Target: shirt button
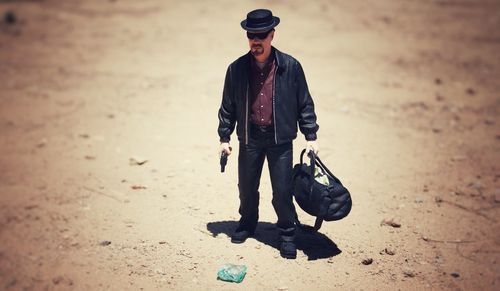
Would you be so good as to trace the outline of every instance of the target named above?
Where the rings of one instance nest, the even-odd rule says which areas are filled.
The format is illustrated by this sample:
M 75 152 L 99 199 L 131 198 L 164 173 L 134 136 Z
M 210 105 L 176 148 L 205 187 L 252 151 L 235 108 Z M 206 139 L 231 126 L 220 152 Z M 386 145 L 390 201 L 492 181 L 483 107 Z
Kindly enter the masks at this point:
M 262 93 L 260 93 L 260 95 L 265 95 Z
M 263 117 L 261 120 L 262 121 L 264 121 Z
M 263 105 L 259 106 L 262 108 L 263 108 Z
M 259 83 L 262 85 L 263 85 L 263 82 Z
M 261 73 L 261 76 L 263 76 L 263 73 Z

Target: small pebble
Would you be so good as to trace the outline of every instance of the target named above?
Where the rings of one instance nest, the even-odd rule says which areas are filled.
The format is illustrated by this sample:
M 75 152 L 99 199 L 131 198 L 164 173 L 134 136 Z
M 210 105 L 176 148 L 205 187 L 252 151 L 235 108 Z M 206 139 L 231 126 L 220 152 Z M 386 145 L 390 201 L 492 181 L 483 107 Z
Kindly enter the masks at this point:
M 384 219 L 381 223 L 381 225 L 388 225 L 392 227 L 397 228 L 401 227 L 401 224 L 397 222 L 392 219 Z
M 4 22 L 8 24 L 14 24 L 16 22 L 17 18 L 13 11 L 6 11 L 4 15 Z
M 414 271 L 410 269 L 405 269 L 407 270 L 403 270 L 403 273 L 405 277 L 409 277 L 411 278 L 415 277 L 415 275 Z
M 395 251 L 391 249 L 385 248 L 384 252 L 389 255 L 394 255 L 395 253 Z
M 63 281 L 65 279 L 61 276 L 56 276 L 58 277 L 54 277 L 52 280 L 53 284 L 57 285 Z
M 466 91 L 467 94 L 473 96 L 471 95 L 475 95 L 476 92 L 475 91 L 473 88 L 468 88 Z

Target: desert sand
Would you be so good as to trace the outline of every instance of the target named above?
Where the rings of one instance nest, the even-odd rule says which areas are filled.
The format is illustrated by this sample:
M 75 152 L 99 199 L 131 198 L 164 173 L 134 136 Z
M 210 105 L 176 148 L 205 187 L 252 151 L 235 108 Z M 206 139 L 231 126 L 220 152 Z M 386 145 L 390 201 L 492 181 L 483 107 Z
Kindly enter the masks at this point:
M 52 1 L 4 1 L 0 1 L 0 216 L 0 290 L 448 290 L 498 290 L 500 282 L 500 174 L 499 170 L 500 40 L 500 2 L 496 0 L 376 1 Z M 260 222 L 255 237 L 240 245 L 231 244 L 229 236 L 238 222 L 237 155 L 230 156 L 225 174 L 219 173 L 217 119 L 226 67 L 234 60 L 248 51 L 247 39 L 239 24 L 249 10 L 266 7 L 282 19 L 272 45 L 298 59 L 304 68 L 318 117 L 320 157 L 351 191 L 354 206 L 349 216 L 337 222 L 326 222 L 318 234 L 299 233 L 297 260 L 285 260 L 279 256 L 269 175 L 265 164 L 261 185 Z M 217 270 L 226 263 L 245 264 L 249 271 L 241 284 L 217 281 Z M 306 142 L 300 133 L 294 144 L 294 163 Z M 310 225 L 315 219 L 298 209 L 299 219 Z M 237 153 L 238 143 L 234 133 L 230 144 Z

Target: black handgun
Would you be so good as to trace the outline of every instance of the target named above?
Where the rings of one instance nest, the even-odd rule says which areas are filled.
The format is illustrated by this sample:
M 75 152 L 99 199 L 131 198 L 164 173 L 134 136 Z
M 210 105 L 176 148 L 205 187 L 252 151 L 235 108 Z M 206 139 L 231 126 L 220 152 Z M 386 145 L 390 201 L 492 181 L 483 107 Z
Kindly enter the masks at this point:
M 227 160 L 228 156 L 226 152 L 224 151 L 223 150 L 220 158 L 221 173 L 225 172 L 225 167 L 227 163 Z M 229 147 L 230 151 L 232 150 L 232 147 Z

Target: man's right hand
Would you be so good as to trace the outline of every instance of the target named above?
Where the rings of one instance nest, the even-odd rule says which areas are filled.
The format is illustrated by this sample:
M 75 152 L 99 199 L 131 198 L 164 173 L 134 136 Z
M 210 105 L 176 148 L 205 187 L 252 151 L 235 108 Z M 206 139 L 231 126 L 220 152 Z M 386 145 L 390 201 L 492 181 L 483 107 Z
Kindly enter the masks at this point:
M 218 153 L 220 157 L 224 151 L 228 157 L 231 153 L 231 148 L 227 142 L 222 142 L 220 145 Z

